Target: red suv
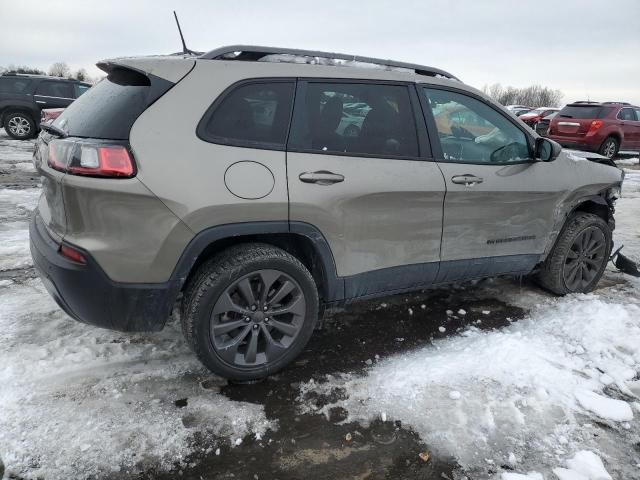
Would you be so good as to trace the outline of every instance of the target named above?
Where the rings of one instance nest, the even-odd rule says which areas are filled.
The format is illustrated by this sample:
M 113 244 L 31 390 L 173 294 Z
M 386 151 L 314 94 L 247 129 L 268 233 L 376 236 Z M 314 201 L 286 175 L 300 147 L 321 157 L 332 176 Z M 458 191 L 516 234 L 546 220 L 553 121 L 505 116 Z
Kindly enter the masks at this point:
M 612 158 L 621 150 L 640 150 L 640 108 L 623 102 L 576 102 L 567 105 L 555 116 L 551 122 L 548 133 L 548 137 L 565 147 L 597 152 L 608 158 Z

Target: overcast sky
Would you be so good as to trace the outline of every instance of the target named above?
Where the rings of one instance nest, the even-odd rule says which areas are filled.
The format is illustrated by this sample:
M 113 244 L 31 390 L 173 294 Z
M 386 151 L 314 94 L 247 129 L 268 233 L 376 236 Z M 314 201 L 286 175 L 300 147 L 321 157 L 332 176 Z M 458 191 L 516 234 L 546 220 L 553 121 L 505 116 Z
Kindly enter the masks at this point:
M 85 67 L 93 76 L 99 72 L 93 65 L 100 59 L 119 56 L 171 53 L 181 49 L 172 13 L 177 9 L 189 48 L 196 50 L 207 50 L 230 44 L 253 44 L 326 50 L 388 58 L 429 65 L 447 70 L 477 88 L 494 82 L 519 87 L 538 84 L 563 90 L 565 102 L 582 99 L 630 101 L 640 105 L 640 0 L 509 0 L 453 0 L 389 1 L 373 0 L 255 1 L 82 0 L 49 1 L 43 0 L 0 0 L 0 66 L 27 65 L 48 69 L 53 62 L 64 61 L 74 68 Z

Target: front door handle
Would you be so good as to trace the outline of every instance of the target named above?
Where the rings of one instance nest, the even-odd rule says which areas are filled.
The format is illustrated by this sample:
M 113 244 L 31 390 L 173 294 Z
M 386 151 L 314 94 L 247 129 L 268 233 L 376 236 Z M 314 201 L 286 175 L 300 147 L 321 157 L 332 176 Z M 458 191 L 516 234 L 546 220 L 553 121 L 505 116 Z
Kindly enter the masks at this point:
M 322 171 L 310 172 L 305 172 L 300 174 L 299 177 L 300 180 L 305 183 L 314 183 L 320 185 L 330 185 L 344 181 L 344 176 L 340 174 L 336 174 L 329 171 L 321 170 Z
M 483 182 L 483 178 L 478 177 L 468 174 L 463 175 L 458 175 L 451 178 L 452 183 L 457 184 L 461 184 L 469 187 Z

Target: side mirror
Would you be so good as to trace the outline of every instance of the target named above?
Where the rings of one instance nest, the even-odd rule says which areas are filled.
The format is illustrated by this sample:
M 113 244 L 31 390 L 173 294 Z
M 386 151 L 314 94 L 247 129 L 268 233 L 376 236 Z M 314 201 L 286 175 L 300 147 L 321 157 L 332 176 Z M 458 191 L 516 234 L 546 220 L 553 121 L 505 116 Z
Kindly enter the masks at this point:
M 559 155 L 562 149 L 562 148 L 558 143 L 548 139 L 540 137 L 536 139 L 535 144 L 535 159 L 546 162 L 554 161 Z

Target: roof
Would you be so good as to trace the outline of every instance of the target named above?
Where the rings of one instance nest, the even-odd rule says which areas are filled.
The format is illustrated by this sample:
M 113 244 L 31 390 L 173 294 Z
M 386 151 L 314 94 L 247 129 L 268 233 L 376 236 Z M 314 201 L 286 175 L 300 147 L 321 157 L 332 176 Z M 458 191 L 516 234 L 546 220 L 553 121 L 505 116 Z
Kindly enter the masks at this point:
M 336 66 L 357 67 L 362 67 L 374 65 L 391 69 L 407 70 L 419 75 L 434 77 L 440 77 L 460 81 L 457 77 L 443 70 L 437 68 L 421 65 L 390 60 L 339 53 L 294 49 L 261 46 L 233 45 L 212 50 L 197 57 L 198 59 L 219 60 L 252 61 L 269 61 L 269 56 L 279 56 L 272 61 L 286 62 L 288 56 L 291 63 L 298 63 L 321 64 Z M 300 57 L 308 61 L 299 62 Z
M 87 83 L 76 79 L 73 79 L 55 76 L 36 74 L 27 74 L 12 72 L 5 72 L 0 75 L 0 77 L 19 77 L 41 79 L 45 79 L 61 81 L 68 81 L 72 82 Z

